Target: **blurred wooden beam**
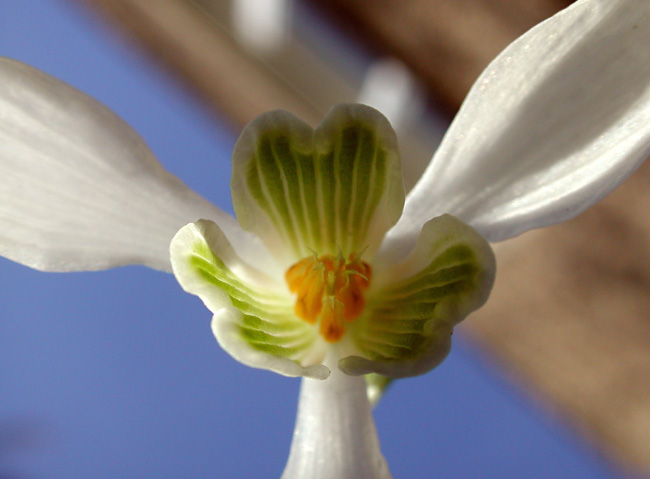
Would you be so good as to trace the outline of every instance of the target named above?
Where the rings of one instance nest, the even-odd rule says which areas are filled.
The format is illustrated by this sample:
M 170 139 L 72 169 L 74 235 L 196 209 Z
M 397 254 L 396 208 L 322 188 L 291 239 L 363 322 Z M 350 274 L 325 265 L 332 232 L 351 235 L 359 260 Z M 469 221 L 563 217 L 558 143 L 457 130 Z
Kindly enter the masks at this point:
M 262 112 L 280 108 L 291 111 L 299 117 L 313 124 L 318 124 L 323 116 L 308 100 L 297 95 L 293 89 L 249 55 L 192 2 L 179 0 L 81 0 L 110 20 L 125 34 L 136 41 L 155 58 L 160 61 L 202 96 L 210 107 L 215 108 L 231 121 L 236 128 L 240 128 Z
M 231 9 L 229 0 L 78 0 L 74 0 L 88 5 L 115 24 L 120 30 L 192 89 L 208 108 L 219 113 L 220 121 L 227 120 L 237 132 L 250 121 L 263 112 L 275 109 L 289 110 L 313 126 L 317 126 L 333 104 L 355 101 L 363 80 L 364 66 L 354 64 L 352 70 L 330 63 L 331 57 L 340 53 L 330 47 L 329 56 L 323 57 L 324 49 L 310 33 L 310 28 L 294 28 L 290 36 L 292 41 L 285 42 L 277 51 L 251 53 L 237 39 L 231 23 Z M 435 148 L 438 131 L 427 116 L 400 129 L 401 153 L 404 160 L 423 167 Z M 406 184 L 412 186 L 419 176 L 419 172 L 414 168 L 410 176 L 405 177 Z
M 474 81 L 489 62 L 513 40 L 535 25 L 570 4 L 573 0 L 428 0 L 406 1 L 346 0 L 308 0 L 327 14 L 351 35 L 380 55 L 391 55 L 400 59 L 416 73 L 429 88 L 430 92 L 452 112 L 457 109 Z

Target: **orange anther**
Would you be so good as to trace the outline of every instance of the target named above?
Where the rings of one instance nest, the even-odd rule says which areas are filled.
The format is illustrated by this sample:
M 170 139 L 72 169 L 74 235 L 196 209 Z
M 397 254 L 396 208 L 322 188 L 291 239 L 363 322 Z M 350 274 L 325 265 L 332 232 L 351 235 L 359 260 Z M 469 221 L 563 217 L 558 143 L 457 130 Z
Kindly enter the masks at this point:
M 329 342 L 338 342 L 345 333 L 344 321 L 353 321 L 362 313 L 365 303 L 363 292 L 368 288 L 371 277 L 371 267 L 359 259 L 356 254 L 351 254 L 347 262 L 342 255 L 335 256 L 327 254 L 319 257 L 315 255 L 301 260 L 290 267 L 284 276 L 291 292 L 296 293 L 295 314 L 312 325 L 320 320 L 320 333 Z

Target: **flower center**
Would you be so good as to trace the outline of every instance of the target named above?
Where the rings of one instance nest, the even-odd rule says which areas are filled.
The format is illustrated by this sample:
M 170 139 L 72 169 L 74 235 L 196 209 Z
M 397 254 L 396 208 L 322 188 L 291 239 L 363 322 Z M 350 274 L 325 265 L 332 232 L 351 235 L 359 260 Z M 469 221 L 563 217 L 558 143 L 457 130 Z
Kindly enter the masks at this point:
M 294 310 L 296 315 L 311 324 L 316 324 L 320 319 L 320 332 L 326 341 L 334 343 L 340 340 L 345 332 L 344 322 L 351 322 L 361 314 L 365 305 L 363 293 L 370 285 L 371 267 L 360 259 L 360 255 L 352 253 L 347 261 L 340 252 L 336 257 L 329 254 L 304 258 L 290 267 L 284 275 L 291 291 L 297 294 Z

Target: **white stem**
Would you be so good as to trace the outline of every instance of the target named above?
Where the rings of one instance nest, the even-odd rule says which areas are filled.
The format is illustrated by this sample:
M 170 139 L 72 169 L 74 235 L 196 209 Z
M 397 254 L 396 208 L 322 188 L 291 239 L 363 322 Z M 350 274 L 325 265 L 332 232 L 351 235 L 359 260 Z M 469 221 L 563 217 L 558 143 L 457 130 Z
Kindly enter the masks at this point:
M 301 387 L 296 425 L 289 458 L 281 479 L 393 479 L 381 451 L 363 377 L 347 376 L 334 367 L 329 378 L 325 380 L 303 378 Z

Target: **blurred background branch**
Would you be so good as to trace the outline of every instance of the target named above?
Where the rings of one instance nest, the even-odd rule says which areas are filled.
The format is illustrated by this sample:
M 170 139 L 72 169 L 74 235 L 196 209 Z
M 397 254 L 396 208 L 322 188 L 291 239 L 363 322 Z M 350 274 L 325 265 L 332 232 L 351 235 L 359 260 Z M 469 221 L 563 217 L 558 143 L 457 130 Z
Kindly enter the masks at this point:
M 315 125 L 333 104 L 360 98 L 381 108 L 396 123 L 405 160 L 424 168 L 434 150 L 446 122 L 456 110 L 476 77 L 492 58 L 524 31 L 571 3 L 567 0 L 423 0 L 406 2 L 367 0 L 312 0 L 297 5 L 285 0 L 256 3 L 218 0 L 82 0 L 111 21 L 182 80 L 237 129 L 263 111 L 278 108 L 289 110 Z M 496 288 L 488 306 L 464 323 L 461 331 L 490 354 L 515 378 L 527 387 L 535 401 L 568 421 L 591 442 L 628 470 L 650 473 L 650 219 L 645 208 L 650 200 L 650 164 L 645 166 L 615 194 L 570 223 L 530 233 L 497 246 L 499 273 Z M 405 182 L 411 186 L 421 171 L 416 170 Z M 270 9 L 257 16 L 261 3 Z

